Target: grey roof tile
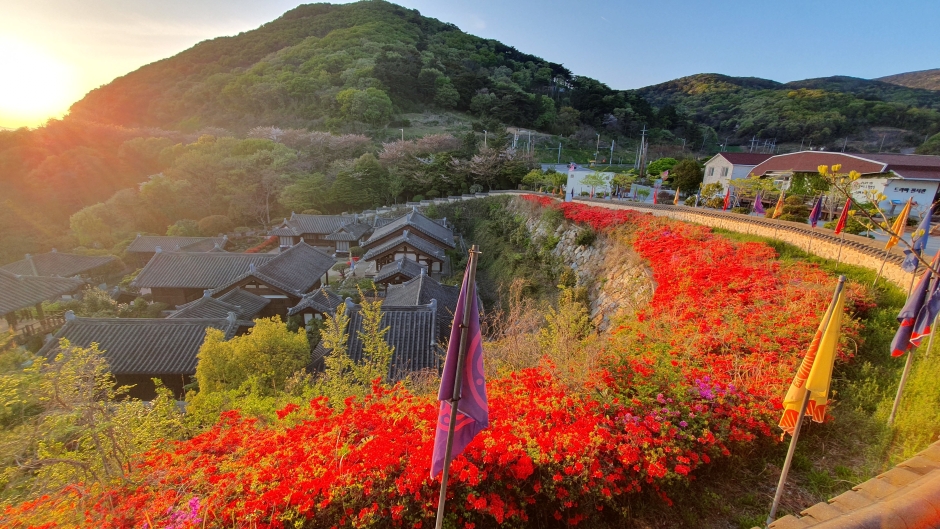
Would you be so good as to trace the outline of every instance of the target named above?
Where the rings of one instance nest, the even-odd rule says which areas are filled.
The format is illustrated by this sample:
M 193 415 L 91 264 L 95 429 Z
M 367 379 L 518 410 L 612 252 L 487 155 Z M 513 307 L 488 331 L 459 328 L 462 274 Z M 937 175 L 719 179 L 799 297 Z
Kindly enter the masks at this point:
M 222 319 L 226 318 L 229 312 L 234 312 L 239 320 L 252 320 L 263 308 L 269 304 L 270 300 L 237 288 L 215 299 L 209 295 L 205 295 L 201 298 L 177 307 L 178 310 L 166 317 L 175 319 L 184 318 Z
M 0 315 L 32 306 L 43 301 L 58 297 L 78 290 L 86 283 L 82 280 L 75 278 L 63 278 L 13 274 L 5 270 L 0 270 Z
M 372 226 L 366 223 L 357 221 L 342 226 L 325 237 L 326 240 L 337 241 L 358 241 L 367 233 L 373 229 Z
M 66 338 L 73 345 L 85 347 L 97 342 L 114 375 L 135 375 L 194 374 L 197 362 L 197 353 L 205 338 L 206 329 L 213 328 L 225 331 L 227 339 L 233 336 L 238 326 L 251 325 L 251 322 L 240 322 L 234 319 L 132 319 L 110 318 L 77 318 L 73 316 L 55 335 L 55 339 L 49 342 L 38 353 L 48 357 L 57 350 L 59 339 Z
M 114 256 L 87 256 L 53 251 L 46 253 L 28 256 L 22 260 L 6 264 L 0 268 L 14 274 L 25 275 L 55 277 L 70 277 L 79 275 L 117 260 Z
M 259 272 L 280 282 L 301 293 L 309 291 L 336 262 L 332 256 L 317 248 L 311 246 L 303 242 L 299 243 L 280 253 L 274 259 L 257 268 Z
M 137 253 L 154 253 L 158 246 L 164 251 L 174 251 L 178 246 L 181 251 L 193 252 L 210 251 L 218 244 L 223 249 L 229 241 L 224 237 L 187 237 L 165 236 L 144 236 L 138 235 L 132 243 L 127 247 L 126 252 Z
M 420 275 L 423 267 L 415 261 L 403 257 L 385 265 L 380 269 L 374 278 L 374 282 L 379 283 L 399 274 L 411 279 Z
M 213 289 L 229 283 L 234 279 L 246 273 L 252 264 L 258 267 L 274 259 L 278 255 L 272 254 L 256 254 L 209 252 L 196 253 L 180 252 L 161 252 L 155 254 L 133 282 L 134 286 L 146 288 L 190 288 Z
M 435 257 L 442 261 L 446 259 L 446 255 L 443 249 L 437 246 L 423 238 L 412 234 L 407 229 L 401 235 L 390 240 L 380 245 L 374 246 L 366 252 L 362 259 L 365 260 L 371 260 L 393 249 L 402 244 L 407 244 L 419 250 L 424 254 Z
M 438 309 L 438 342 L 445 342 L 449 339 L 454 315 L 457 305 L 460 292 L 460 287 L 443 285 L 425 274 L 420 274 L 416 277 L 399 285 L 389 285 L 382 307 L 400 307 L 428 305 L 432 300 L 436 300 Z
M 384 337 L 386 341 L 394 350 L 388 376 L 394 380 L 402 379 L 412 372 L 424 369 L 439 370 L 441 365 L 441 352 L 437 345 L 437 308 L 435 303 L 427 306 L 407 307 L 382 307 L 382 317 L 381 326 L 390 328 Z M 358 334 L 362 329 L 362 315 L 360 306 L 347 302 L 347 311 L 350 317 L 347 330 L 349 337 L 347 352 L 353 360 L 359 362 L 363 357 L 362 341 Z M 321 355 L 327 351 L 321 349 Z M 318 353 L 315 349 L 314 356 Z
M 305 295 L 297 305 L 289 309 L 288 315 L 291 316 L 309 308 L 321 313 L 332 314 L 338 306 L 343 303 L 343 298 L 336 294 L 326 287 L 322 287 L 312 292 Z
M 357 218 L 353 215 L 315 215 L 299 214 L 293 213 L 290 219 L 286 219 L 276 230 L 287 228 L 292 235 L 299 236 L 305 234 L 327 235 L 333 232 L 343 225 L 353 222 Z
M 365 242 L 364 246 L 367 247 L 377 244 L 380 240 L 402 229 L 416 230 L 434 239 L 449 248 L 455 248 L 453 231 L 446 227 L 414 210 L 394 220 L 383 226 L 376 228 L 369 240 Z

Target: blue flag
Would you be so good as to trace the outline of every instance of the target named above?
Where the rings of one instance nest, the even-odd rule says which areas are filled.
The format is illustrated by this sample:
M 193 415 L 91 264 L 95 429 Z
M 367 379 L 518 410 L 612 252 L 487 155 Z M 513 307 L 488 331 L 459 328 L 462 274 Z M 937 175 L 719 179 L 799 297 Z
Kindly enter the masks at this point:
M 911 339 L 914 333 L 916 320 L 926 305 L 928 291 L 932 274 L 931 270 L 927 270 L 915 287 L 907 301 L 897 317 L 900 325 L 892 342 L 891 347 L 891 352 L 892 356 L 901 356 L 912 347 Z
M 816 199 L 810 214 L 809 217 L 809 221 L 812 227 L 816 228 L 819 219 L 821 215 L 821 208 L 822 202 L 821 197 Z
M 457 416 L 451 455 L 451 461 L 459 455 L 479 432 L 488 426 L 488 404 L 484 373 L 482 339 L 478 302 L 475 285 L 469 285 L 469 273 L 465 273 L 457 304 L 438 397 L 440 404 L 432 461 L 431 478 L 443 471 L 447 439 L 452 409 L 451 404 L 456 383 L 461 332 L 465 302 L 470 314 L 468 327 L 466 356 L 464 362 L 460 388 L 460 399 L 457 404 Z M 468 271 L 472 263 L 468 262 Z
M 914 238 L 912 246 L 913 250 L 904 249 L 905 258 L 902 264 L 902 269 L 907 272 L 915 272 L 918 265 L 918 256 L 926 249 L 932 218 L 932 213 L 933 205 L 926 213 L 915 231 L 915 235 L 920 234 Z

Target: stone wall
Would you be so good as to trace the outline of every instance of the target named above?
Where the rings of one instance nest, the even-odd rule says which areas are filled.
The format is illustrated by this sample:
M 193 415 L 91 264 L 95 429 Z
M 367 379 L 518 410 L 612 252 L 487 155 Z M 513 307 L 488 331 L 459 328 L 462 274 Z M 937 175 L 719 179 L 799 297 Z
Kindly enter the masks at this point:
M 552 253 L 573 269 L 578 277 L 578 284 L 588 287 L 588 298 L 590 302 L 590 315 L 595 326 L 602 330 L 607 327 L 611 319 L 629 315 L 647 304 L 652 297 L 655 287 L 651 271 L 645 263 L 630 247 L 600 233 L 592 244 L 587 246 L 576 244 L 576 238 L 582 228 L 565 220 L 555 229 L 543 222 L 541 215 L 536 214 L 530 203 L 517 199 L 509 203 L 510 212 L 525 216 L 527 229 L 534 239 L 543 239 L 556 236 L 559 240 Z

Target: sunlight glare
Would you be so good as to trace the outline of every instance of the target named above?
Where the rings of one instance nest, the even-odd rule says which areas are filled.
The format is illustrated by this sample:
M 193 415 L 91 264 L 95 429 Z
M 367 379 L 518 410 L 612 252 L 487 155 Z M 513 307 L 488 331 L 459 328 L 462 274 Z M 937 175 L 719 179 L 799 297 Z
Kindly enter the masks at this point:
M 0 72 L 4 72 L 0 79 L 0 127 L 37 126 L 51 118 L 60 117 L 66 113 L 69 107 L 80 95 L 76 93 L 75 71 L 72 67 L 41 49 L 24 41 L 0 35 Z

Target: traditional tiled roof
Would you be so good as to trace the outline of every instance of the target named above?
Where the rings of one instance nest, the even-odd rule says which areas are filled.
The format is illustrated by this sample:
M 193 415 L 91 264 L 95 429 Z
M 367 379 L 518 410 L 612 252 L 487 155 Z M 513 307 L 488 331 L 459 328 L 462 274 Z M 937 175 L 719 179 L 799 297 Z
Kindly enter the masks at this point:
M 383 266 L 374 277 L 373 281 L 379 283 L 399 274 L 411 279 L 420 276 L 423 266 L 408 258 L 403 257 Z
M 217 298 L 210 297 L 208 289 L 203 297 L 183 305 L 179 305 L 176 312 L 171 313 L 167 318 L 226 318 L 229 312 L 235 313 L 236 317 L 241 320 L 252 320 L 266 306 L 270 303 L 268 299 L 237 288 Z
M 451 319 L 455 312 L 460 291 L 459 287 L 441 284 L 426 274 L 420 274 L 416 277 L 399 285 L 389 285 L 384 301 L 382 306 L 416 306 L 429 304 L 433 298 L 437 300 L 439 308 L 449 312 Z
M 287 229 L 291 235 L 298 236 L 305 234 L 310 234 L 327 235 L 335 231 L 340 227 L 344 225 L 355 221 L 356 217 L 352 215 L 315 215 L 299 214 L 293 213 L 290 219 L 286 219 L 282 225 L 275 229 L 278 233 L 271 232 L 272 235 L 288 235 L 279 231 Z
M 154 253 L 158 246 L 164 251 L 175 251 L 177 247 L 181 251 L 192 252 L 205 252 L 213 250 L 216 245 L 224 249 L 229 240 L 225 237 L 187 237 L 165 236 L 144 236 L 138 235 L 134 241 L 127 247 L 126 252 L 135 253 Z
M 424 369 L 440 370 L 441 361 L 440 351 L 437 345 L 437 311 L 436 302 L 428 305 L 413 307 L 382 307 L 381 327 L 390 327 L 385 336 L 386 341 L 394 350 L 388 376 L 394 380 L 402 379 L 411 372 Z M 350 357 L 355 361 L 361 361 L 363 357 L 362 342 L 358 335 L 362 330 L 361 308 L 347 300 L 347 312 L 350 316 L 347 331 L 349 338 L 347 350 Z M 319 346 L 314 352 L 314 361 L 329 352 Z
M 399 285 L 389 285 L 382 307 L 401 307 L 426 305 L 436 299 L 438 310 L 438 341 L 445 342 L 449 339 L 453 316 L 456 311 L 460 290 L 458 286 L 450 286 L 441 284 L 426 274 L 420 274 L 416 277 Z
M 371 225 L 361 222 L 354 222 L 342 226 L 324 238 L 327 240 L 336 241 L 358 241 L 367 233 L 373 229 Z
M 260 266 L 274 259 L 277 254 L 258 254 L 207 252 L 199 253 L 177 252 L 159 252 L 154 255 L 133 282 L 133 286 L 145 288 L 190 288 L 213 289 L 226 284 L 248 271 L 251 265 Z
M 197 361 L 197 353 L 205 338 L 206 329 L 213 328 L 224 331 L 227 339 L 232 337 L 239 326 L 250 326 L 251 322 L 239 321 L 234 317 L 219 319 L 170 319 L 78 318 L 67 315 L 65 324 L 55 335 L 55 339 L 50 341 L 38 353 L 49 358 L 58 347 L 59 338 L 67 338 L 72 345 L 87 347 L 93 342 L 98 344 L 114 375 L 165 375 L 170 374 L 191 375 L 195 373 Z
M 88 256 L 57 252 L 53 250 L 52 252 L 34 255 L 27 254 L 25 259 L 7 264 L 0 268 L 14 274 L 25 275 L 55 277 L 70 277 L 79 275 L 117 260 L 114 256 Z
M 375 246 L 369 249 L 363 257 L 363 260 L 371 260 L 393 249 L 402 244 L 406 244 L 415 248 L 424 254 L 435 257 L 442 261 L 446 258 L 445 251 L 423 238 L 410 233 L 409 230 L 405 230 L 401 235 L 390 240 L 380 245 Z
M 422 233 L 432 238 L 448 248 L 455 247 L 453 231 L 446 227 L 414 210 L 402 216 L 381 227 L 375 229 L 369 240 L 364 243 L 363 247 L 369 247 L 379 243 L 380 240 L 402 229 L 414 230 Z
M 12 274 L 5 270 L 0 270 L 0 315 L 32 306 L 43 301 L 76 291 L 85 284 L 83 280 L 74 278 L 62 278 Z
M 338 306 L 343 303 L 343 298 L 336 294 L 326 287 L 322 287 L 304 296 L 302 300 L 295 306 L 289 309 L 288 314 L 290 316 L 297 314 L 308 308 L 321 313 L 332 314 Z
M 240 282 L 249 277 L 253 277 L 274 287 L 285 292 L 299 297 L 308 292 L 335 263 L 335 259 L 324 252 L 301 241 L 288 249 L 273 256 L 271 260 L 260 266 L 253 268 L 217 287 L 217 291 L 226 289 L 233 284 Z

